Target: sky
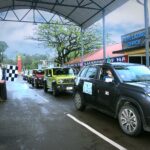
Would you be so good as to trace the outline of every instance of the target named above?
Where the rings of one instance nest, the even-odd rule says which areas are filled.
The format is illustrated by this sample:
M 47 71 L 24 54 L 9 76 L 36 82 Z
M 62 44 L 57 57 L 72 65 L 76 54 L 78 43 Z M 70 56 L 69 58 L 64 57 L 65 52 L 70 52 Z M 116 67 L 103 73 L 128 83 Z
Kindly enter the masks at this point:
M 6 41 L 9 47 L 6 51 L 6 54 L 10 57 L 15 57 L 16 54 L 20 53 L 33 54 L 37 53 L 42 54 L 47 54 L 52 56 L 56 55 L 54 51 L 49 48 L 44 47 L 42 44 L 37 42 L 38 41 L 27 40 L 27 37 L 32 36 L 34 36 L 35 30 L 38 26 L 31 23 L 24 23 L 4 22 L 0 21 L 0 41 Z M 129 1 L 119 8 L 114 11 L 110 14 L 106 16 L 106 32 L 110 34 L 111 34 L 111 39 L 117 43 L 121 43 L 121 36 L 128 33 L 144 28 L 144 11 L 143 6 L 136 2 L 136 0 L 129 0 Z M 101 21 L 96 22 L 96 26 L 98 26 L 101 28 L 102 23 L 102 19 Z M 27 10 L 18 10 L 20 14 L 22 14 Z M 150 15 L 150 0 L 148 0 L 149 2 L 149 17 Z M 12 16 L 13 18 L 12 14 L 9 14 L 10 19 Z M 48 12 L 46 15 L 48 16 Z

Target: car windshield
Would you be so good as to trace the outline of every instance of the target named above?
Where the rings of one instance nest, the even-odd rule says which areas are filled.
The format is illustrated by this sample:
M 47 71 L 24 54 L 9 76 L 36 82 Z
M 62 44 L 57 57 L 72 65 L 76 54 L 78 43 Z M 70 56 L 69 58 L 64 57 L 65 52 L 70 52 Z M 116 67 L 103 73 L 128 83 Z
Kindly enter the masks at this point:
M 138 65 L 135 65 L 131 66 L 115 66 L 115 69 L 117 73 L 124 83 L 125 82 L 137 82 L 146 81 L 150 81 L 150 72 L 149 68 L 145 67 L 147 66 Z
M 74 73 L 73 69 L 69 68 L 54 68 L 53 70 L 53 74 L 56 75 L 74 75 Z
M 42 70 L 37 70 L 36 74 L 44 74 L 44 71 Z

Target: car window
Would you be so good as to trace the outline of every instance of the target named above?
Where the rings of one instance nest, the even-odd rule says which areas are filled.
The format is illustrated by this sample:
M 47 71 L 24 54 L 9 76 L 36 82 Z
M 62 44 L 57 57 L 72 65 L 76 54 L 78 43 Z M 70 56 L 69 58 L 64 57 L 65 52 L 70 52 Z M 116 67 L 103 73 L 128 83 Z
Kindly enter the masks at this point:
M 50 75 L 52 75 L 52 71 L 50 70 L 48 70 L 48 75 L 52 76 Z
M 75 75 L 74 71 L 71 67 L 69 70 L 69 74 L 71 75 Z
M 36 74 L 36 70 L 32 70 L 34 71 L 31 73 L 35 75 Z
M 114 77 L 111 69 L 107 68 L 103 68 L 101 69 L 100 80 L 106 81 L 105 80 L 106 78 L 110 78 L 114 79 Z
M 74 75 L 73 70 L 70 68 L 54 68 L 53 71 L 53 75 Z
M 85 77 L 85 75 L 88 69 L 88 67 L 86 67 L 80 72 L 79 76 L 81 77 Z
M 95 67 L 90 67 L 87 72 L 85 76 L 87 78 L 95 78 L 97 73 L 97 68 Z
M 38 70 L 37 69 L 36 74 L 44 74 L 44 71 L 42 70 Z
M 29 70 L 29 73 L 27 74 L 32 75 L 33 74 L 33 70 Z
M 45 75 L 48 76 L 48 70 L 45 70 Z

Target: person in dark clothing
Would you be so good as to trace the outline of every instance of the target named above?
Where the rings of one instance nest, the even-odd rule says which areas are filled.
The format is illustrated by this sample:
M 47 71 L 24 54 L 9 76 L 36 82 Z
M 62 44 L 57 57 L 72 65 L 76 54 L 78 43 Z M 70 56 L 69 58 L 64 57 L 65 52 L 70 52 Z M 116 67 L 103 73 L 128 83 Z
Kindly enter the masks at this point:
M 4 68 L 6 67 L 2 68 L 2 80 L 5 80 L 6 78 L 6 68 Z
M 6 100 L 7 98 L 7 93 L 6 86 L 6 82 L 2 79 L 3 77 L 2 65 L 0 63 L 0 101 Z
M 106 79 L 112 79 L 113 81 L 114 78 L 111 71 L 110 70 L 106 70 L 105 74 L 103 78 L 104 82 Z

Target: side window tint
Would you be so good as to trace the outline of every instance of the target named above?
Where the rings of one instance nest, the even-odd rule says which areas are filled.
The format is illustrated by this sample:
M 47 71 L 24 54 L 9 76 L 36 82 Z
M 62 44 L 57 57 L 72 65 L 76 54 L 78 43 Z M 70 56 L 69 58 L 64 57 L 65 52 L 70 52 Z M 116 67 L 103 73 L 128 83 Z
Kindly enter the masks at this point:
M 50 69 L 49 72 L 50 77 L 52 74 Z
M 97 69 L 98 68 L 93 67 L 89 68 L 86 74 L 86 78 L 95 78 L 97 73 Z
M 79 76 L 81 77 L 85 77 L 85 73 L 86 73 L 88 68 L 86 68 L 88 67 L 84 68 L 81 72 Z

